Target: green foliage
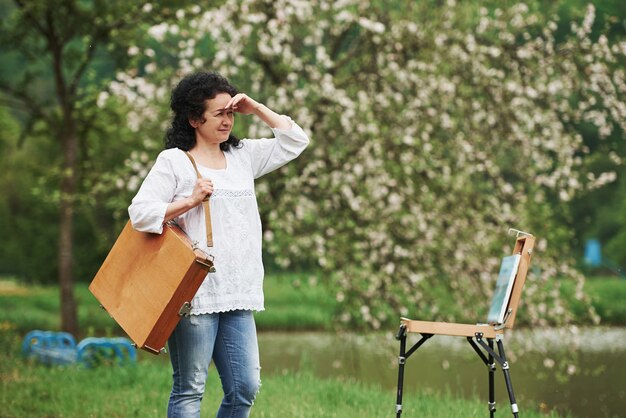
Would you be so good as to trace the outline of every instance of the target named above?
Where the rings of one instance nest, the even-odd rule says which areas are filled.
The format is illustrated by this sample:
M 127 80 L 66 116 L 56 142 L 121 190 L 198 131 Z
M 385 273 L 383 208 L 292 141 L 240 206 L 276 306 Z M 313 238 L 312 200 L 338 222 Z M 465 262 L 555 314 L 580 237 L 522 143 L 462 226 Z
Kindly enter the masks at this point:
M 0 70 L 0 82 L 2 119 L 13 118 L 21 124 L 20 133 L 9 139 L 10 131 L 2 132 L 3 159 L 12 170 L 3 171 L 0 182 L 11 198 L 5 207 L 0 208 L 0 214 L 9 216 L 6 250 L 0 254 L 0 270 L 38 281 L 54 279 L 60 263 L 66 268 L 68 257 L 59 258 L 59 254 L 76 251 L 69 259 L 73 264 L 73 274 L 83 280 L 91 279 L 122 223 L 120 212 L 121 202 L 128 202 L 131 193 L 109 183 L 115 183 L 111 168 L 122 167 L 130 151 L 139 149 L 126 125 L 124 106 L 119 106 L 113 101 L 107 106 L 97 106 L 98 100 L 107 90 L 117 71 L 134 67 L 138 60 L 127 53 L 129 47 L 145 36 L 148 26 L 176 18 L 175 12 L 192 2 L 171 0 L 148 4 L 142 1 L 115 1 L 103 2 L 66 1 L 58 4 L 45 1 L 3 2 L 0 24 L 0 57 L 4 64 Z M 74 229 L 69 222 L 56 222 L 60 211 L 72 214 Z M 59 236 L 76 237 L 75 242 L 65 239 L 59 245 Z M 73 277 L 58 277 L 71 284 Z
M 606 192 L 596 197 L 591 201 L 604 203 L 593 212 L 595 216 L 588 222 L 593 225 L 586 230 L 588 238 L 596 238 L 606 245 L 603 247 L 602 252 L 603 261 L 614 269 L 621 269 L 623 272 L 626 267 L 626 253 L 623 248 L 626 248 L 626 211 L 623 209 L 626 204 L 626 176 L 620 175 L 617 183 Z
M 575 220 L 570 226 L 576 231 L 577 247 L 581 256 L 585 240 L 589 238 L 599 239 L 604 246 L 604 257 L 609 262 L 625 265 L 626 259 L 622 250 L 624 241 L 623 232 L 626 227 L 626 220 L 623 216 L 626 195 L 624 181 L 626 170 L 622 160 L 626 152 L 623 130 L 619 130 L 606 137 L 601 137 L 596 127 L 587 123 L 581 123 L 578 128 L 590 153 L 585 157 L 584 162 L 589 172 L 597 176 L 604 172 L 616 172 L 616 180 L 604 187 L 576 198 L 571 203 L 572 215 Z M 597 10 L 590 37 L 596 41 L 602 35 L 615 42 L 623 41 L 626 36 L 626 10 L 618 0 L 593 2 Z M 584 0 L 569 0 L 560 3 L 557 10 L 562 22 L 556 36 L 560 38 L 565 37 L 569 29 L 565 23 L 582 16 L 588 2 Z
M 626 304 L 623 303 L 626 298 L 626 280 L 622 278 L 610 278 L 603 280 L 594 278 L 587 281 L 588 292 L 592 295 L 592 302 L 596 310 L 602 319 L 604 323 L 608 324 L 626 326 Z
M 56 165 L 55 157 L 58 153 L 57 145 L 38 138 L 29 137 L 20 147 L 20 130 L 17 122 L 4 108 L 0 108 L 0 120 L 2 131 L 0 138 L 0 163 L 4 169 L 0 176 L 0 187 L 5 197 L 0 204 L 0 229 L 4 238 L 0 255 L 0 272 L 19 276 L 29 281 L 40 282 L 54 281 L 58 267 L 57 253 L 59 232 L 58 217 L 60 172 Z M 100 113 L 93 131 L 87 136 L 85 152 L 81 168 L 79 192 L 76 197 L 77 211 L 75 226 L 75 274 L 82 282 L 91 280 L 125 221 L 125 210 L 133 192 L 116 186 L 117 177 L 110 172 L 110 167 L 120 167 L 118 175 L 122 173 L 127 156 L 138 147 L 130 135 L 124 136 L 125 125 L 120 108 Z
M 615 326 L 626 326 L 626 304 L 623 302 L 626 297 L 626 279 L 614 277 L 591 277 L 586 281 L 585 290 L 589 295 L 594 307 L 601 319 L 601 324 Z M 580 315 L 584 310 L 584 305 L 576 300 L 575 291 L 571 286 L 565 286 L 563 291 L 570 300 L 576 315 Z
M 14 274 L 33 279 L 39 279 L 43 277 L 55 277 L 57 265 L 56 253 L 58 229 L 52 220 L 57 218 L 55 206 L 49 202 L 54 198 L 54 190 L 43 190 L 38 196 L 32 192 L 42 177 L 49 173 L 49 167 L 42 163 L 49 147 L 37 147 L 29 142 L 20 147 L 18 143 L 20 130 L 17 122 L 5 109 L 0 107 L 0 165 L 3 169 L 0 175 L 0 189 L 4 195 L 0 203 L 0 229 L 3 240 L 0 253 L 0 272 Z

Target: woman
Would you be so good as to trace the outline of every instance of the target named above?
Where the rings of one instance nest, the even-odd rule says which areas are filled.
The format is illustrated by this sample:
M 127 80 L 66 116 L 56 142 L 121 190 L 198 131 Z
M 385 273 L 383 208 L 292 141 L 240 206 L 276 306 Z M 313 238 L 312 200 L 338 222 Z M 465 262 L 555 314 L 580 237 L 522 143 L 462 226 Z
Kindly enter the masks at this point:
M 309 143 L 308 136 L 289 118 L 278 114 L 244 94 L 239 93 L 225 78 L 216 73 L 200 72 L 185 77 L 172 92 L 171 103 L 174 116 L 166 137 L 165 150 L 161 152 L 128 209 L 134 229 L 161 234 L 165 222 L 173 220 L 202 248 L 214 257 L 216 272 L 208 274 L 193 300 L 191 314 L 182 318 L 167 343 L 173 369 L 173 385 L 168 406 L 168 417 L 199 417 L 209 364 L 213 361 L 221 379 L 224 396 L 216 417 L 247 417 L 260 385 L 260 369 L 256 329 L 252 312 L 265 309 L 262 286 L 264 271 L 261 256 L 261 224 L 254 189 L 254 180 L 296 158 Z M 239 140 L 231 134 L 235 113 L 257 116 L 272 129 L 275 138 L 255 140 Z M 209 195 L 213 234 L 213 247 L 208 247 L 204 214 L 201 202 Z M 196 172 L 185 151 L 191 154 L 202 177 L 198 179 Z

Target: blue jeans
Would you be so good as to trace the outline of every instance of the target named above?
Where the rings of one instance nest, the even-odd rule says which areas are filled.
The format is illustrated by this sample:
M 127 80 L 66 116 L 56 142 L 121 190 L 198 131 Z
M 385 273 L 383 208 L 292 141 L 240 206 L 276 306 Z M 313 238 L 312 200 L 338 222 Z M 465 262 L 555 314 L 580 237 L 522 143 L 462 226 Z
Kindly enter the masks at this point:
M 260 365 L 256 329 L 252 311 L 239 310 L 227 312 L 183 317 L 168 340 L 169 353 L 173 369 L 173 385 L 168 406 L 168 418 L 183 418 L 200 417 L 200 405 L 203 397 L 210 361 L 213 360 L 221 380 L 224 395 L 216 418 L 241 418 L 248 417 L 253 403 L 260 386 Z

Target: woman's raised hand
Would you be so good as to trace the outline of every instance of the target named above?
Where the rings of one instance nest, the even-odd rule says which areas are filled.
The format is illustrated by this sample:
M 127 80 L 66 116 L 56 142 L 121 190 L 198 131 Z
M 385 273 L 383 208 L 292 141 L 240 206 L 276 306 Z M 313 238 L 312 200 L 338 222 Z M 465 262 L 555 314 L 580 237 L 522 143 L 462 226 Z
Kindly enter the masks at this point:
M 226 109 L 231 109 L 235 112 L 246 115 L 253 114 L 257 116 L 272 128 L 278 128 L 288 130 L 292 128 L 292 123 L 290 119 L 279 115 L 264 105 L 256 101 L 243 93 L 240 93 L 231 98 L 231 100 L 226 104 Z
M 260 103 L 259 103 L 242 92 L 232 97 L 225 107 L 227 109 L 231 109 L 235 112 L 246 115 L 253 113 L 260 108 Z

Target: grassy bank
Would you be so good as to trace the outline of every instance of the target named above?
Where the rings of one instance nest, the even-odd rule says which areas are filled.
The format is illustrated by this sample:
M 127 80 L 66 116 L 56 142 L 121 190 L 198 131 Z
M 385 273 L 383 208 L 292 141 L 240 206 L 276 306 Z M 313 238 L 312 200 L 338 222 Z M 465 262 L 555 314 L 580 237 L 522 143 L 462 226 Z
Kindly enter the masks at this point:
M 586 292 L 591 298 L 592 304 L 600 317 L 602 325 L 621 326 L 626 326 L 626 296 L 626 278 L 610 277 L 591 277 L 586 280 L 585 285 Z M 574 304 L 575 313 L 582 314 L 583 308 Z M 573 286 L 568 286 L 565 291 L 572 295 L 574 291 Z
M 297 275 L 275 274 L 267 277 L 265 283 L 266 311 L 257 314 L 256 318 L 258 330 L 330 330 L 332 326 L 332 319 L 336 303 L 324 286 L 317 284 L 315 276 L 303 274 Z M 24 334 L 33 329 L 60 330 L 59 305 L 59 291 L 57 286 L 21 285 L 18 281 L 7 278 L 0 278 L 0 323 L 11 324 L 11 327 Z M 89 291 L 87 283 L 80 283 L 75 286 L 75 295 L 78 306 L 79 323 L 84 335 L 116 335 L 123 333 L 111 318 L 99 306 L 98 302 Z
M 271 274 L 265 280 L 266 311 L 256 315 L 257 326 L 260 331 L 269 330 L 305 331 L 313 330 L 328 331 L 332 330 L 333 318 L 337 305 L 332 293 L 323 285 L 319 284 L 316 276 L 305 274 Z M 0 324 L 9 324 L 15 330 L 24 334 L 33 329 L 59 330 L 60 326 L 59 321 L 59 295 L 57 286 L 22 286 L 18 281 L 0 278 Z M 626 326 L 626 306 L 623 302 L 626 298 L 626 279 L 611 277 L 591 277 L 586 282 L 586 290 L 596 310 L 602 318 L 602 324 L 610 326 Z M 122 332 L 108 315 L 99 308 L 99 303 L 89 292 L 85 283 L 76 284 L 75 291 L 78 306 L 79 322 L 84 335 L 118 335 Z M 574 288 L 571 283 L 566 283 L 562 290 L 573 300 Z M 573 306 L 574 312 L 582 317 L 584 313 L 582 306 L 574 302 Z M 454 312 L 454 307 L 441 306 L 441 310 Z

